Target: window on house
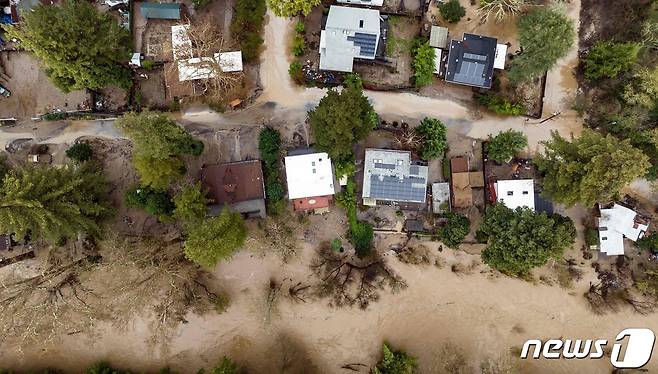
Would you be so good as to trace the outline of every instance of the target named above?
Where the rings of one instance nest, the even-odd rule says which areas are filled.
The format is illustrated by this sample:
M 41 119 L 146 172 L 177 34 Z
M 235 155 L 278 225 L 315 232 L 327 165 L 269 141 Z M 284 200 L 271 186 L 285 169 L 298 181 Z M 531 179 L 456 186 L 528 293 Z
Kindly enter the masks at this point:
M 313 175 L 314 174 L 316 174 L 316 170 L 314 167 L 312 170 Z
M 528 195 L 528 191 L 523 191 L 523 195 Z
M 513 191 L 507 191 L 507 196 L 513 196 Z
M 364 27 L 364 20 L 360 20 L 359 23 L 359 27 L 362 28 Z
M 603 237 L 600 239 L 604 240 L 607 240 L 607 237 Z
M 315 166 L 315 161 L 312 161 L 312 166 Z

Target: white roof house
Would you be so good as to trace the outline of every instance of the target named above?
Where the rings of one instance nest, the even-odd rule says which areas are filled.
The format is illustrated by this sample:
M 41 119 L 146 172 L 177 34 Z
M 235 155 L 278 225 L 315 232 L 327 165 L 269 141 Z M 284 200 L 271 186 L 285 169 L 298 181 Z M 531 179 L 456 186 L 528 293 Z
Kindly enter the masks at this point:
M 502 70 L 506 67 L 505 66 L 507 51 L 507 45 L 498 43 L 496 47 L 496 52 L 494 62 L 494 69 L 498 69 Z
M 611 208 L 603 208 L 599 205 L 600 214 L 599 223 L 599 235 L 600 251 L 608 255 L 624 255 L 624 237 L 636 241 L 644 236 L 644 234 L 648 228 L 648 220 L 642 219 L 634 210 L 618 204 L 614 204 Z
M 383 0 L 338 0 L 338 3 L 355 5 L 370 6 L 381 7 L 383 4 Z
M 496 194 L 498 201 L 502 203 L 510 209 L 515 209 L 518 207 L 527 207 L 534 211 L 535 210 L 534 179 L 521 179 L 519 180 L 499 180 L 494 185 Z
M 289 199 L 298 199 L 312 197 L 334 195 L 335 191 L 334 186 L 334 179 L 331 161 L 327 153 L 312 153 L 285 157 L 285 165 Z
M 434 63 L 434 74 L 440 75 L 442 63 L 442 50 L 438 48 L 433 48 L 435 56 Z
M 432 201 L 433 213 L 438 214 L 443 213 L 450 210 L 450 184 L 446 182 L 441 183 L 432 183 Z
M 187 32 L 189 25 L 175 25 L 171 26 L 172 34 L 172 48 L 174 60 L 177 60 L 182 57 L 184 57 L 180 55 L 185 54 L 187 58 L 192 58 L 191 51 L 189 48 L 192 44 L 191 40 Z
M 353 72 L 353 58 L 374 60 L 379 43 L 380 35 L 380 15 L 378 10 L 337 6 L 331 6 L 329 12 L 325 28 L 321 31 L 320 44 L 320 69 L 345 72 Z
M 365 155 L 363 185 L 362 197 L 364 205 L 374 206 L 379 201 L 384 201 L 402 203 L 418 203 L 422 204 L 426 202 L 428 171 L 428 166 L 414 165 L 411 161 L 411 152 L 405 151 L 378 149 L 366 149 Z

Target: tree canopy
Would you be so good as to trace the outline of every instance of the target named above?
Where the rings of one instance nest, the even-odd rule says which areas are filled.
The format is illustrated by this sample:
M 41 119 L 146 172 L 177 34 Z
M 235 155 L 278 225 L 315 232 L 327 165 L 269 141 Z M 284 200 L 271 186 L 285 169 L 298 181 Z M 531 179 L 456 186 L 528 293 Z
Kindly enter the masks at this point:
M 522 53 L 515 57 L 508 75 L 511 82 L 521 82 L 530 80 L 540 76 L 549 69 L 561 58 L 565 56 L 573 44 L 575 37 L 574 25 L 566 15 L 554 9 L 539 7 L 520 17 L 518 23 L 519 37 Z
M 441 15 L 446 21 L 450 23 L 454 23 L 459 22 L 462 17 L 466 14 L 465 8 L 459 3 L 459 0 L 450 0 L 446 2 L 439 5 L 439 10 Z
M 658 99 L 658 66 L 652 69 L 646 68 L 641 68 L 633 74 L 631 81 L 624 87 L 623 98 L 628 104 L 637 105 L 646 109 L 653 109 Z
M 131 42 L 129 35 L 110 14 L 99 12 L 93 4 L 83 1 L 68 0 L 57 6 L 38 5 L 30 11 L 21 14 L 23 21 L 17 26 L 3 26 L 6 32 L 6 39 L 17 38 L 20 42 L 21 47 L 31 52 L 41 60 L 46 68 L 46 72 L 55 85 L 65 92 L 78 89 L 100 89 L 107 86 L 116 85 L 127 89 L 131 83 L 130 71 L 123 63 L 129 58 Z
M 435 60 L 436 56 L 433 48 L 430 46 L 428 41 L 424 40 L 416 43 L 412 50 L 413 57 L 412 66 L 414 69 L 414 83 L 416 87 L 423 87 L 432 84 L 434 75 L 435 65 Z
M 591 49 L 584 59 L 585 73 L 586 78 L 592 80 L 597 80 L 603 78 L 615 78 L 621 73 L 631 68 L 637 60 L 638 54 L 641 48 L 641 44 L 630 42 L 622 43 L 611 41 L 598 41 Z
M 292 17 L 296 16 L 300 14 L 307 16 L 315 6 L 319 5 L 322 2 L 319 0 L 267 0 L 268 5 L 277 16 L 282 17 Z
M 160 189 L 166 189 L 172 180 L 184 173 L 184 166 L 180 156 L 185 154 L 200 155 L 203 150 L 203 143 L 195 139 L 166 115 L 152 112 L 145 111 L 140 113 L 128 113 L 116 122 L 116 127 L 134 143 L 133 156 L 133 163 L 139 174 L 142 185 Z
M 579 138 L 573 138 L 569 141 L 563 138 L 556 132 L 552 132 L 552 139 L 545 143 L 545 153 L 537 157 L 534 161 L 540 172 L 544 175 L 543 182 L 544 193 L 554 201 L 569 206 L 580 203 L 588 207 L 597 201 L 607 201 L 613 198 L 619 191 L 623 187 L 635 179 L 644 175 L 649 167 L 648 157 L 639 150 L 631 145 L 630 140 L 621 140 L 609 134 L 604 136 L 594 131 L 585 129 Z
M 199 224 L 206 215 L 207 206 L 210 201 L 206 196 L 206 192 L 202 187 L 200 182 L 184 186 L 174 197 L 173 200 L 175 207 L 173 214 L 175 218 L 182 222 L 186 226 Z
M 309 121 L 315 137 L 317 149 L 328 153 L 335 163 L 350 159 L 353 153 L 352 146 L 357 142 L 363 140 L 376 125 L 377 121 L 377 116 L 372 106 L 364 95 L 359 80 L 347 84 L 341 92 L 331 89 L 327 93 L 321 100 L 317 107 L 309 112 Z
M 420 149 L 420 155 L 422 159 L 427 160 L 442 157 L 447 147 L 446 126 L 440 120 L 426 117 L 421 121 L 420 125 L 416 128 L 416 132 L 422 137 Z
M 87 143 L 77 143 L 72 146 L 66 150 L 66 156 L 75 161 L 80 162 L 88 161 L 92 157 L 93 153 L 92 147 Z
M 487 152 L 488 158 L 496 162 L 501 163 L 507 162 L 516 155 L 528 145 L 527 137 L 521 132 L 512 129 L 502 132 L 501 132 L 494 137 L 489 136 L 489 142 L 487 148 Z
M 447 224 L 440 229 L 438 233 L 443 243 L 449 247 L 453 248 L 457 248 L 470 231 L 470 222 L 467 217 L 461 215 L 456 213 L 448 212 L 444 216 L 448 220 Z
M 219 261 L 228 259 L 243 245 L 247 235 L 247 231 L 243 219 L 239 213 L 232 212 L 226 208 L 217 216 L 212 217 L 197 225 L 189 227 L 184 250 L 186 257 L 190 260 L 202 266 L 211 267 L 215 266 Z
M 483 223 L 480 228 L 480 232 L 488 238 L 487 247 L 482 253 L 482 260 L 490 266 L 504 273 L 511 275 L 520 275 L 528 273 L 531 269 L 545 264 L 549 258 L 559 258 L 566 248 L 570 247 L 575 241 L 576 232 L 572 221 L 568 218 L 557 215 L 548 215 L 544 213 L 536 213 L 526 207 L 521 207 L 511 210 L 501 202 L 488 209 Z
M 373 374 L 412 374 L 417 373 L 417 365 L 416 358 L 409 355 L 404 351 L 392 349 L 387 343 L 384 343 L 383 348 L 383 357 L 373 370 Z
M 10 171 L 4 178 L 0 187 L 0 233 L 14 233 L 18 239 L 22 239 L 29 233 L 34 240 L 44 240 L 53 243 L 63 238 L 70 238 L 80 234 L 96 235 L 100 233 L 100 220 L 111 213 L 111 208 L 100 198 L 106 194 L 106 183 L 103 175 L 86 164 L 78 167 L 66 166 L 61 168 L 43 167 L 30 165 L 20 169 Z

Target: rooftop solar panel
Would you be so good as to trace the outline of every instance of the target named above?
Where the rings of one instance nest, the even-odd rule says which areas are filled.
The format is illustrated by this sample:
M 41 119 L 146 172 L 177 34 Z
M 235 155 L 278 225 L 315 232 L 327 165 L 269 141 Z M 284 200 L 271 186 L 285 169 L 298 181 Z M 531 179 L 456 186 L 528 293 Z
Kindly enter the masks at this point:
M 394 170 L 396 167 L 396 165 L 392 164 L 379 163 L 375 163 L 375 168 L 391 170 Z
M 464 53 L 464 58 L 480 61 L 486 61 L 487 59 L 487 57 L 482 55 L 470 53 Z
M 377 35 L 356 32 L 354 36 L 348 36 L 346 40 L 353 41 L 354 45 L 360 47 L 360 55 L 365 56 L 374 56 L 376 51 Z
M 412 183 L 411 178 L 405 178 L 401 180 L 399 178 L 387 176 L 379 177 L 381 176 L 371 175 L 370 198 L 399 201 L 416 202 L 425 202 L 426 188 L 425 184 Z

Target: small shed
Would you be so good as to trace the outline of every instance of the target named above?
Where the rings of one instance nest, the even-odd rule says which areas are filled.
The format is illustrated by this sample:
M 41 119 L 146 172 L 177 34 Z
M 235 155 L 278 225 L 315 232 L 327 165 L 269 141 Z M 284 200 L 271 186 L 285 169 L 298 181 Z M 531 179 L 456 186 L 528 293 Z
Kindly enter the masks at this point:
M 147 19 L 161 19 L 178 20 L 181 18 L 180 9 L 180 4 L 176 3 L 141 3 L 141 8 L 140 8 L 142 16 Z
M 444 27 L 436 26 L 432 26 L 430 33 L 430 43 L 429 41 L 430 46 L 436 48 L 447 49 L 448 43 L 448 28 Z
M 450 210 L 450 188 L 449 183 L 445 182 L 441 183 L 432 183 L 432 201 L 433 213 L 438 214 L 444 213 Z
M 494 69 L 504 70 L 505 66 L 507 49 L 508 48 L 506 44 L 502 44 L 498 43 L 496 47 L 496 52 L 494 60 Z

